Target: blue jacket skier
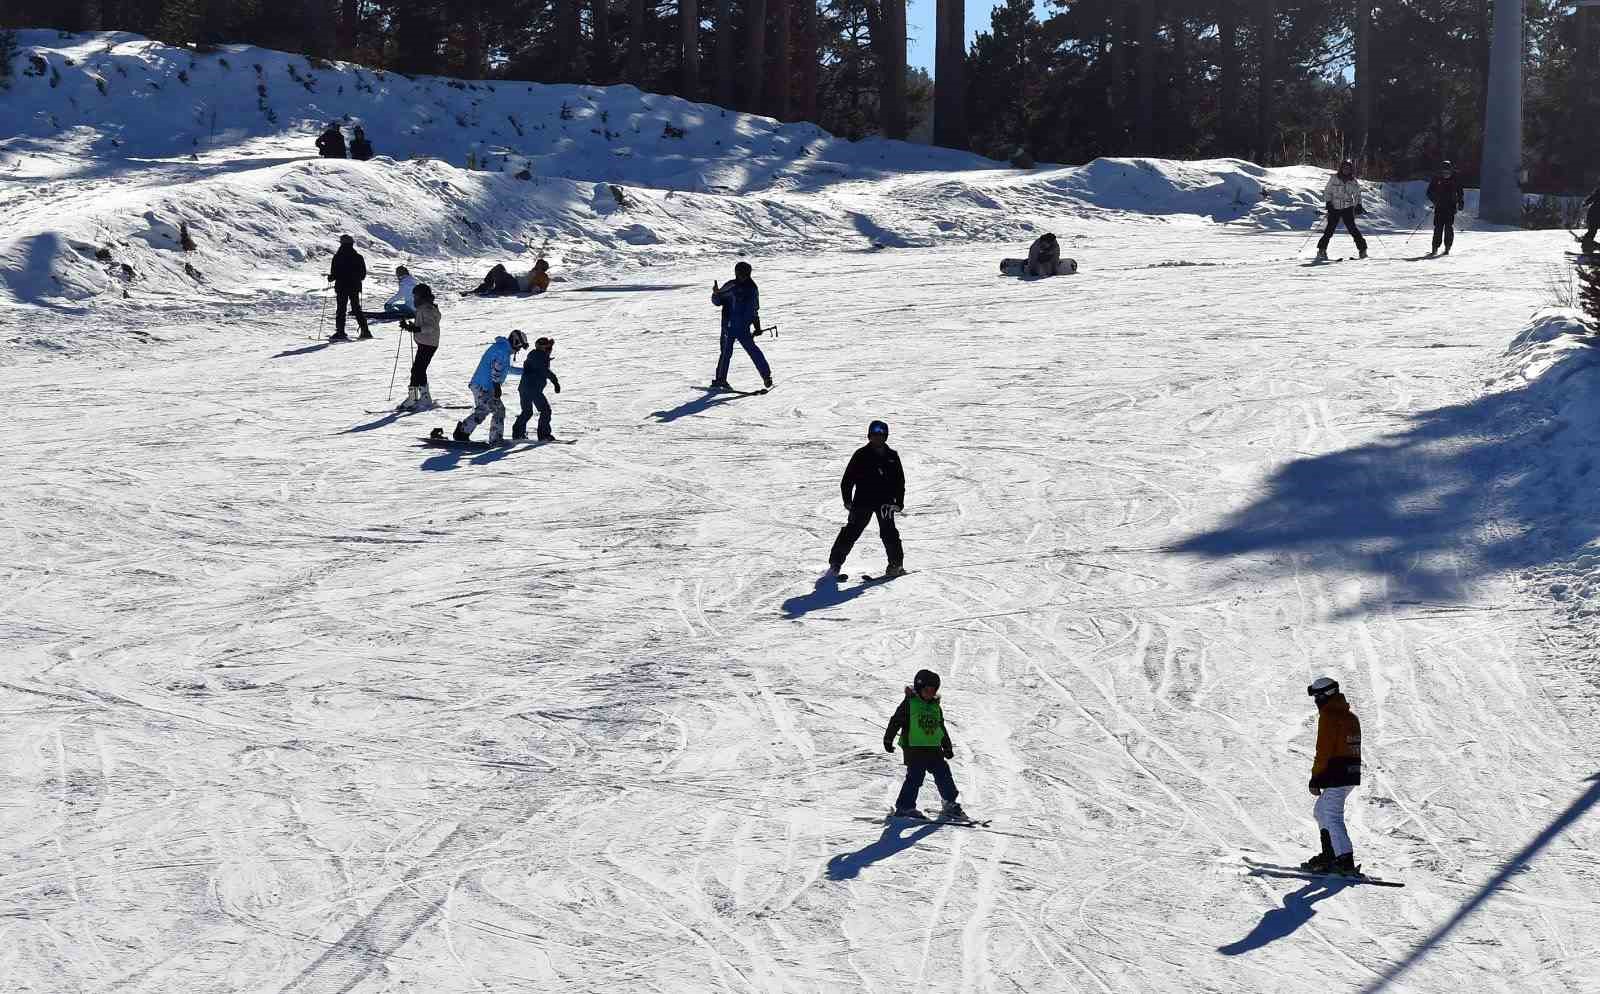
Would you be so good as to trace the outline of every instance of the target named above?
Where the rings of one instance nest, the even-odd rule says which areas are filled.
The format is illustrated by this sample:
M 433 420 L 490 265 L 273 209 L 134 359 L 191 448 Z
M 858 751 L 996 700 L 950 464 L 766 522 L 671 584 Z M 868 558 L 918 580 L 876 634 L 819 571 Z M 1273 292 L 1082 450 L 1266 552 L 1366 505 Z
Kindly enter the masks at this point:
M 554 342 L 553 338 L 541 337 L 535 343 L 524 362 L 519 383 L 521 410 L 513 425 L 512 438 L 525 440 L 527 424 L 535 407 L 539 413 L 537 429 L 537 438 L 542 441 L 553 441 L 551 426 L 551 407 L 543 392 L 547 379 L 558 395 L 561 391 L 561 386 L 558 378 L 550 366 Z
M 474 409 L 471 415 L 456 425 L 453 436 L 456 441 L 467 441 L 478 425 L 493 416 L 488 441 L 492 445 L 502 443 L 505 415 L 505 409 L 501 399 L 501 389 L 516 353 L 528 347 L 526 338 L 521 330 L 513 330 L 509 336 L 496 338 L 483 355 L 469 383 L 474 400 Z
M 958 793 L 948 762 L 953 756 L 953 745 L 945 724 L 941 702 L 938 696 L 940 677 L 932 671 L 925 669 L 917 671 L 912 686 L 905 688 L 905 697 L 890 719 L 883 738 L 884 751 L 892 753 L 897 743 L 903 752 L 907 775 L 895 802 L 894 816 L 921 818 L 922 814 L 916 807 L 917 797 L 926 775 L 931 771 L 943 803 L 940 818 L 964 820 L 968 817 L 957 801 Z
M 735 279 L 724 286 L 714 282 L 711 301 L 722 310 L 719 360 L 714 378 L 709 388 L 713 390 L 732 390 L 727 378 L 735 341 L 745 350 L 761 376 L 765 387 L 770 388 L 773 384 L 770 367 L 763 353 L 754 340 L 755 336 L 763 333 L 760 322 L 759 289 L 751 277 L 752 268 L 748 262 L 742 261 L 735 266 Z

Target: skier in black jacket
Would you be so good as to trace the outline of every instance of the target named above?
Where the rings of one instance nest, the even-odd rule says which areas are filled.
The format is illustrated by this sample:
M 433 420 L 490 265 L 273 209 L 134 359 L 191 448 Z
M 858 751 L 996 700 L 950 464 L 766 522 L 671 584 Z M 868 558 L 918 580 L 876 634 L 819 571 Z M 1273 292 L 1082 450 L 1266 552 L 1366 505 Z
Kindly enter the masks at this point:
M 367 137 L 362 127 L 358 126 L 354 129 L 354 133 L 349 148 L 350 158 L 360 161 L 368 161 L 374 156 L 374 149 Z
M 824 579 L 839 579 L 841 567 L 869 520 L 876 517 L 888 559 L 885 577 L 904 575 L 902 543 L 893 517 L 903 509 L 905 485 L 903 470 L 897 453 L 887 446 L 888 425 L 879 419 L 869 424 L 868 443 L 852 455 L 841 481 L 842 498 L 849 517 L 832 546 Z
M 328 280 L 334 284 L 337 302 L 335 334 L 330 337 L 330 341 L 349 341 L 345 329 L 347 306 L 352 309 L 360 330 L 359 339 L 372 339 L 359 299 L 362 283 L 367 274 L 364 258 L 355 250 L 353 236 L 343 235 L 340 240 L 340 248 L 332 257 Z
M 1596 236 L 1600 229 L 1600 184 L 1582 203 L 1587 209 L 1586 222 L 1587 230 L 1581 241 L 1581 250 L 1587 254 L 1594 254 L 1597 250 Z
M 541 441 L 552 441 L 551 418 L 551 407 L 543 392 L 547 379 L 558 395 L 562 391 L 559 379 L 550 366 L 554 340 L 548 337 L 540 337 L 524 361 L 519 386 L 521 410 L 513 425 L 512 439 L 525 439 L 527 423 L 531 419 L 534 408 L 538 410 L 537 438 Z
M 1464 191 L 1450 161 L 1444 161 L 1440 172 L 1431 179 L 1426 191 L 1426 196 L 1433 206 L 1435 215 L 1431 257 L 1439 253 L 1442 243 L 1444 256 L 1450 253 L 1454 238 L 1454 222 L 1456 213 L 1464 208 Z
M 320 156 L 324 158 L 346 158 L 346 144 L 341 128 L 337 122 L 332 122 L 316 141 L 316 146 Z

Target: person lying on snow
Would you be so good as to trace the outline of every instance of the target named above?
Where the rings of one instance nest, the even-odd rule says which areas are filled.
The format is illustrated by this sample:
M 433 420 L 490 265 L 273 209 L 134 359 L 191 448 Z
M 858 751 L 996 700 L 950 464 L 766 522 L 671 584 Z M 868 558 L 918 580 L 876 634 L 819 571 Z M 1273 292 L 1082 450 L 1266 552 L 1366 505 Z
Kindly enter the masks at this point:
M 550 282 L 548 274 L 549 264 L 542 258 L 537 261 L 532 269 L 522 276 L 514 276 L 501 264 L 497 264 L 488 272 L 479 286 L 467 293 L 478 295 L 497 295 L 527 293 L 542 293 L 548 289 Z

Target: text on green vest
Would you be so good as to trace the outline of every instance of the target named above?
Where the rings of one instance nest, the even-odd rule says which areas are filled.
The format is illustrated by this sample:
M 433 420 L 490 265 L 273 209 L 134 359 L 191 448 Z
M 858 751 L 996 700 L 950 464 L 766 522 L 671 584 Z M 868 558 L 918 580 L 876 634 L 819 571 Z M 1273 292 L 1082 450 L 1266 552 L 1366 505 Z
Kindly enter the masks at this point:
M 908 699 L 908 718 L 906 726 L 900 737 L 900 745 L 904 747 L 938 747 L 943 744 L 944 738 L 942 711 L 939 700 L 925 701 L 919 696 L 913 696 Z

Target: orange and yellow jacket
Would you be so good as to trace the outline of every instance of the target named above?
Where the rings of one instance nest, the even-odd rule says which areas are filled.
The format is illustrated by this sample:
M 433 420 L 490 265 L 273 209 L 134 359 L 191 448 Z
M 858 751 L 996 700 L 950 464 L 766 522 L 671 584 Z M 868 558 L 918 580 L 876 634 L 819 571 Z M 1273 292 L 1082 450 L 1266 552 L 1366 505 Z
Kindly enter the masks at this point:
M 1361 734 L 1359 721 L 1350 709 L 1347 699 L 1341 694 L 1332 694 L 1319 708 L 1316 750 L 1310 782 L 1311 787 L 1318 789 L 1359 785 L 1361 771 Z

